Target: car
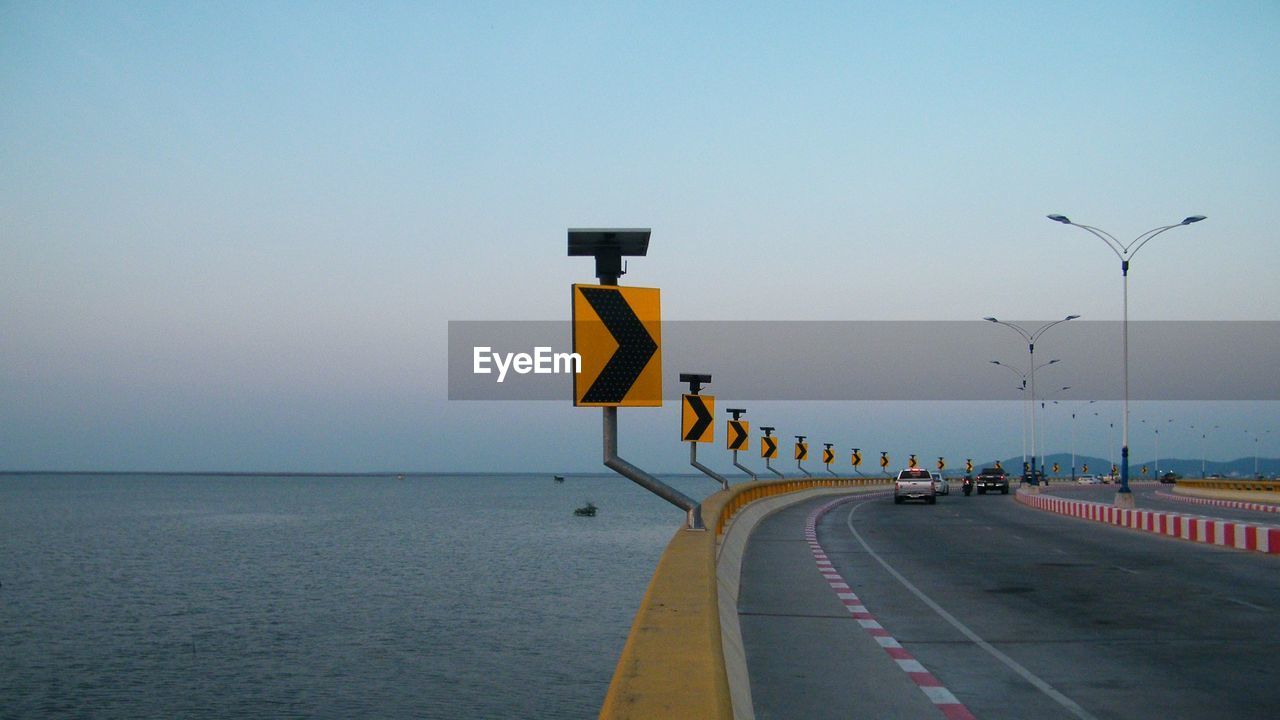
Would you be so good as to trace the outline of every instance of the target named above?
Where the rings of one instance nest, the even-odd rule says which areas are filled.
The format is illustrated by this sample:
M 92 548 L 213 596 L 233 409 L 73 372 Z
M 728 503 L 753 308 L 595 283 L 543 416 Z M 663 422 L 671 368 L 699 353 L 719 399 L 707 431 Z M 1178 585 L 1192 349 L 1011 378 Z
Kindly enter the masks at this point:
M 1101 479 L 1094 475 L 1081 475 L 1077 477 L 1076 483 L 1081 484 L 1101 484 Z
M 1182 477 L 1173 471 L 1168 471 L 1160 476 L 1159 482 L 1165 484 L 1172 484 Z
M 894 504 L 902 504 L 908 499 L 924 500 L 928 504 L 935 504 L 937 499 L 937 485 L 928 471 L 920 468 L 908 468 L 900 471 L 895 481 L 894 488 Z
M 1009 490 L 1009 484 L 1008 477 L 1003 469 L 995 468 L 983 468 L 980 472 L 975 481 L 975 486 L 979 494 L 985 494 L 988 490 L 999 491 L 1003 494 L 1008 494 Z
M 932 479 L 937 483 L 938 490 L 938 494 L 943 495 L 949 495 L 949 483 L 939 472 L 931 472 L 930 474 Z

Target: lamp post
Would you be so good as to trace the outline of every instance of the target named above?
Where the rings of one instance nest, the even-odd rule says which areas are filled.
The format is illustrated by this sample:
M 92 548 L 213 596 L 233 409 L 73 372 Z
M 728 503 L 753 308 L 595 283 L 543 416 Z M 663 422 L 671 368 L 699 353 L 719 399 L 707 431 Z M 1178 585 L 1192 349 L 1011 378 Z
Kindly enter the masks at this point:
M 1201 479 L 1204 479 L 1206 475 L 1207 453 L 1207 436 L 1209 432 L 1221 428 L 1217 425 L 1215 425 L 1210 428 L 1202 428 L 1202 466 Z M 1193 425 L 1191 429 L 1195 429 Z
M 1043 449 L 1048 448 L 1043 436 L 1047 429 L 1050 417 L 1047 412 L 1046 401 L 1054 405 L 1061 404 L 1056 400 L 1049 400 L 1064 392 L 1070 390 L 1072 386 L 1063 386 L 1047 394 L 1042 396 L 1040 403 L 1040 409 L 1046 412 L 1045 419 L 1038 440 L 1037 448 Z M 1047 466 L 1047 460 L 1048 454 L 1046 449 L 1042 456 L 1042 466 Z
M 1027 341 L 1029 352 L 1030 384 L 1031 392 L 1030 400 L 1031 404 L 1031 427 L 1032 449 L 1030 467 L 1030 484 L 1035 486 L 1039 485 L 1036 473 L 1036 421 L 1034 401 L 1035 395 L 1035 370 L 1034 357 L 1035 341 L 1046 331 L 1055 325 L 1071 320 L 1079 318 L 1079 315 L 1069 315 L 1062 319 L 1046 323 L 1031 333 L 1017 324 L 1001 321 L 994 317 L 987 317 L 982 319 L 990 322 L 1008 327 L 1016 332 Z
M 1024 393 L 1027 391 L 1027 374 L 997 360 L 991 360 L 990 363 L 1001 367 L 1008 370 L 1020 378 L 1021 384 L 1017 389 Z M 1027 446 L 1026 427 L 1028 419 L 1027 405 L 1023 405 L 1022 432 L 1022 460 L 1024 468 L 1027 467 Z M 1039 369 L 1060 362 L 1060 359 L 1053 359 L 1037 366 L 1035 369 Z
M 1121 483 L 1114 503 L 1119 506 L 1131 507 L 1135 504 L 1128 484 L 1129 468 L 1128 427 L 1129 414 L 1128 323 L 1127 281 L 1131 258 L 1148 242 L 1156 236 L 1171 229 L 1204 220 L 1207 216 L 1199 215 L 1189 216 L 1179 223 L 1154 228 L 1145 232 L 1126 245 L 1117 240 L 1113 235 L 1095 227 L 1075 223 L 1063 215 L 1056 214 L 1047 216 L 1050 220 L 1083 229 L 1104 241 L 1121 261 L 1123 281 L 1123 370 L 1124 402 L 1122 414 Z
M 1074 484 L 1076 480 L 1076 440 L 1075 421 L 1077 413 L 1074 410 L 1071 414 L 1071 454 L 1072 458 L 1071 465 L 1071 480 Z M 1090 400 L 1084 405 L 1093 404 L 1097 400 Z

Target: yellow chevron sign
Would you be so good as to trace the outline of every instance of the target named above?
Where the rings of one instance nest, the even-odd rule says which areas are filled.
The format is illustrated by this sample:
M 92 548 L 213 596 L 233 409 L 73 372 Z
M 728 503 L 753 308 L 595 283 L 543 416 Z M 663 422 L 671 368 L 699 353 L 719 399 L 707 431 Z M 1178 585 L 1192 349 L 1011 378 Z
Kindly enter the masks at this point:
M 761 438 L 761 457 L 770 459 L 778 457 L 778 452 L 777 437 L 765 436 Z
M 660 291 L 656 288 L 648 288 L 573 284 L 572 289 L 572 316 L 573 350 L 581 359 L 580 372 L 574 375 L 574 404 L 581 407 L 662 406 Z
M 945 462 L 943 457 L 939 457 L 937 463 L 937 467 L 940 472 L 945 469 Z
M 823 463 L 829 465 L 834 461 L 835 455 L 833 451 L 829 448 L 824 448 L 823 455 Z
M 917 461 L 916 456 L 914 453 L 909 456 L 909 468 L 913 469 L 917 467 Z
M 1060 471 L 1060 465 L 1058 462 L 1054 462 L 1052 468 L 1052 472 L 1057 475 Z
M 726 447 L 730 450 L 745 450 L 748 448 L 749 436 L 749 422 L 742 420 L 730 420 L 726 437 Z
M 973 465 L 971 459 L 966 459 L 966 473 L 973 473 Z
M 714 396 L 682 394 L 682 408 L 681 439 L 686 442 L 709 443 L 714 441 Z
M 887 452 L 881 452 L 880 465 L 882 469 L 888 467 L 890 463 L 890 459 Z
M 802 461 L 807 459 L 808 447 L 808 443 L 797 442 L 795 445 L 795 457 L 794 459 Z
M 857 468 L 862 463 L 862 458 L 859 449 L 854 449 L 851 456 L 851 460 L 853 467 Z

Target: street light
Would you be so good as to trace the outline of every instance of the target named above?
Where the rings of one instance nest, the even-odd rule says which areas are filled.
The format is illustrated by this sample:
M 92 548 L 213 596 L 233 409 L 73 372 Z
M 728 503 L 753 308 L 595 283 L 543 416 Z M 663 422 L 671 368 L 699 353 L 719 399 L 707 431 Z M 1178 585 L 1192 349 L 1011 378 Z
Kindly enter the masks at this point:
M 1036 473 L 1036 426 L 1034 401 L 1035 397 L 1035 372 L 1034 355 L 1035 341 L 1046 331 L 1055 325 L 1068 321 L 1079 318 L 1079 315 L 1069 315 L 1063 319 L 1047 323 L 1033 332 L 1029 332 L 1020 326 L 1013 323 L 1001 321 L 994 317 L 987 317 L 982 319 L 990 322 L 1008 327 L 1016 332 L 1028 342 L 1031 395 L 1029 399 L 1031 403 L 1031 426 L 1032 450 L 1030 468 L 1030 481 L 1032 485 L 1039 485 Z
M 1071 414 L 1071 453 L 1072 457 L 1071 468 L 1071 478 L 1072 482 L 1076 482 L 1076 440 L 1075 421 L 1077 412 L 1073 411 Z M 1096 400 L 1091 400 L 1083 405 L 1095 404 Z
M 1131 259 L 1141 247 L 1157 235 L 1174 228 L 1195 223 L 1207 218 L 1202 215 L 1189 216 L 1179 223 L 1154 228 L 1142 234 L 1126 245 L 1117 240 L 1113 235 L 1095 227 L 1075 223 L 1063 215 L 1055 214 L 1046 216 L 1056 222 L 1081 228 L 1101 239 L 1120 258 L 1123 280 L 1123 371 L 1124 401 L 1122 417 L 1121 482 L 1115 501 L 1116 505 L 1132 507 L 1134 503 L 1128 483 L 1129 469 L 1128 431 L 1129 409 L 1128 344 L 1128 320 L 1127 279 Z
M 1040 401 L 1040 410 L 1047 410 L 1046 406 L 1046 402 L 1056 405 L 1060 404 L 1058 400 L 1050 400 L 1065 391 L 1071 390 L 1071 386 L 1063 386 L 1047 394 L 1043 395 Z M 1042 449 L 1048 448 L 1043 436 L 1049 424 L 1049 415 L 1046 414 L 1045 420 L 1041 428 L 1037 446 Z M 1042 459 L 1042 466 L 1046 465 L 1048 454 L 1046 449 L 1045 454 L 1041 455 Z
M 1023 467 L 1027 468 L 1027 439 L 1026 435 L 1028 418 L 1027 405 L 1023 405 L 1023 416 L 1021 425 L 1022 443 L 1022 457 Z M 1024 393 L 1027 391 L 1027 374 L 1009 365 L 996 360 L 991 360 L 990 363 L 1001 367 L 1011 372 L 1020 378 L 1022 384 L 1017 389 Z M 1060 362 L 1060 359 L 1053 359 L 1049 361 L 1041 364 L 1034 369 L 1039 369 Z
M 1153 420 L 1152 424 L 1154 432 L 1155 454 L 1154 465 L 1156 478 L 1159 479 L 1160 475 L 1159 465 L 1160 453 L 1159 435 L 1160 431 L 1160 426 Z M 1168 423 L 1173 423 L 1173 420 L 1169 418 Z M 1146 419 L 1139 421 L 1145 424 Z
M 1205 479 L 1207 458 L 1207 434 L 1212 431 L 1221 428 L 1217 425 L 1215 425 L 1210 428 L 1202 428 L 1202 466 L 1201 479 Z M 1193 424 L 1192 429 L 1196 428 Z

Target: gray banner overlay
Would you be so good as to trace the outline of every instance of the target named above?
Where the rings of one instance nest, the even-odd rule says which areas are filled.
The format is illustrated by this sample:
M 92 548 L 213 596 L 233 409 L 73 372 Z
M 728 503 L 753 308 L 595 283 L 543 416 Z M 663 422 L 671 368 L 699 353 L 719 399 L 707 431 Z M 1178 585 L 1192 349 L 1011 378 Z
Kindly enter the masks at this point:
M 679 373 L 711 373 L 714 381 L 702 392 L 727 399 L 768 401 L 1025 400 L 1020 374 L 1029 374 L 1028 343 L 1009 328 L 980 321 L 671 321 L 662 323 L 663 394 L 672 400 L 687 389 L 677 381 Z M 1134 400 L 1201 400 L 1280 401 L 1280 321 L 1130 321 L 1130 397 Z M 566 373 L 520 374 L 512 363 L 500 383 L 496 355 L 543 353 L 543 369 L 551 368 L 551 354 L 572 352 L 572 327 L 569 321 L 450 321 L 448 325 L 448 396 L 450 400 L 572 400 L 572 377 Z M 1035 344 L 1036 397 L 1078 400 L 1123 400 L 1122 322 L 1076 320 L 1051 327 Z M 486 350 L 488 374 L 475 373 L 476 347 Z M 1033 332 L 1048 321 L 1013 321 Z

